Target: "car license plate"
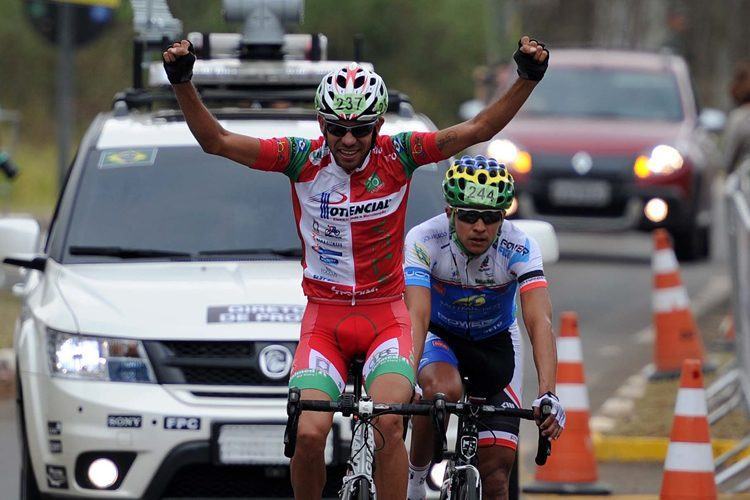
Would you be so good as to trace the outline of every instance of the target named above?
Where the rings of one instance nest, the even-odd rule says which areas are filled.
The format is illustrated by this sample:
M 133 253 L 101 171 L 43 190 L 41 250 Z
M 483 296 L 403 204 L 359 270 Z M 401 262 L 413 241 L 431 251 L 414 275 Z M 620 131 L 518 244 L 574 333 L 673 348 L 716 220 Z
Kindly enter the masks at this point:
M 549 196 L 552 203 L 559 206 L 575 206 L 598 207 L 605 206 L 610 202 L 611 196 L 611 186 L 607 181 L 593 180 L 563 180 L 553 180 L 549 186 Z
M 216 438 L 218 446 L 218 463 L 230 465 L 243 464 L 261 464 L 268 465 L 287 464 L 290 460 L 284 456 L 284 448 L 283 441 L 285 426 L 268 424 L 223 424 L 219 428 Z M 328 436 L 325 451 L 325 460 L 328 465 L 333 461 L 333 436 L 335 432 L 335 426 Z

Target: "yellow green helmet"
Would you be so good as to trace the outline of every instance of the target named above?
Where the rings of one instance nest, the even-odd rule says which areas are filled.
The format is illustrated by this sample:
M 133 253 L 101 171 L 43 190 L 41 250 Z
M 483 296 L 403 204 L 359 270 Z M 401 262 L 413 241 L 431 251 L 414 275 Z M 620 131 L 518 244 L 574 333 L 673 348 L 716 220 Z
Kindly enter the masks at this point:
M 514 179 L 505 166 L 494 159 L 478 155 L 474 157 L 464 155 L 460 160 L 455 160 L 446 173 L 442 185 L 443 191 L 446 201 L 450 206 L 462 208 L 489 209 L 499 209 L 506 210 L 510 207 L 515 194 Z

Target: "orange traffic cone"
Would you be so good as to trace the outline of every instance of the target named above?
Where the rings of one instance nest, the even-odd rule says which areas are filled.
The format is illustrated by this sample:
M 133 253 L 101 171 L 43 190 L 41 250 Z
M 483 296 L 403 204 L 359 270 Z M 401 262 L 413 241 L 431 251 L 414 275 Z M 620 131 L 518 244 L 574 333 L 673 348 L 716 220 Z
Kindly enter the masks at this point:
M 714 466 L 707 414 L 707 406 L 700 361 L 695 359 L 684 360 L 681 375 L 680 386 L 677 396 L 674 418 L 667 455 L 664 466 L 664 473 L 660 495 L 660 499 L 697 499 L 708 500 L 717 498 L 717 491 L 714 474 Z
M 589 405 L 587 389 L 585 385 L 582 352 L 578 329 L 577 313 L 564 311 L 561 315 L 561 328 L 557 344 L 558 359 L 557 374 L 557 393 L 567 413 L 566 426 L 560 438 L 552 444 L 552 453 L 545 466 L 537 467 L 534 483 L 523 488 L 524 492 L 533 493 L 587 494 L 605 495 L 611 493 L 610 487 L 597 483 L 598 473 L 589 426 Z
M 652 261 L 654 280 L 653 305 L 655 336 L 654 362 L 655 368 L 652 378 L 678 377 L 683 360 L 690 358 L 703 360 L 704 350 L 699 331 L 693 317 L 687 292 L 681 281 L 678 263 L 673 250 L 671 240 L 667 230 L 657 229 L 652 232 L 655 250 Z

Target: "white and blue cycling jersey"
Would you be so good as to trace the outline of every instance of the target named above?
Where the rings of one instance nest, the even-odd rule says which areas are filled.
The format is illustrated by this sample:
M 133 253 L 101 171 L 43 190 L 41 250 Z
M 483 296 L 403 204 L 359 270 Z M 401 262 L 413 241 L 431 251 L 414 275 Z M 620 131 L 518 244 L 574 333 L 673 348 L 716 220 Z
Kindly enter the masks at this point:
M 413 228 L 406 237 L 404 271 L 407 286 L 423 286 L 431 289 L 431 328 L 435 326 L 454 335 L 474 340 L 484 339 L 510 330 L 515 323 L 516 306 L 515 295 L 518 287 L 522 293 L 535 288 L 548 286 L 543 271 L 542 258 L 537 243 L 510 221 L 504 221 L 497 239 L 481 256 L 467 257 L 452 238 L 446 214 L 441 214 Z

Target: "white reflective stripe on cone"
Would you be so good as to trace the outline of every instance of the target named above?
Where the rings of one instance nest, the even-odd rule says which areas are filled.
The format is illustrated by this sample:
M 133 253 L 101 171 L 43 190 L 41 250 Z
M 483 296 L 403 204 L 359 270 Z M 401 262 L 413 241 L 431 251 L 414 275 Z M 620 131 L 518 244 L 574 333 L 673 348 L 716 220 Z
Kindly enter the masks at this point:
M 678 392 L 675 408 L 675 416 L 696 417 L 707 416 L 707 406 L 705 393 L 705 389 L 693 388 L 680 388 Z
M 587 390 L 584 384 L 567 384 L 563 383 L 556 386 L 556 393 L 566 411 L 589 411 L 589 403 Z
M 652 268 L 654 273 L 661 274 L 672 272 L 678 270 L 678 263 L 673 250 L 669 249 L 657 250 L 653 255 L 652 262 Z
M 670 312 L 675 310 L 686 309 L 689 307 L 689 298 L 683 285 L 678 287 L 675 287 L 659 289 L 654 289 L 653 300 L 653 310 L 656 312 Z
M 579 337 L 561 337 L 557 339 L 557 348 L 558 362 L 579 363 L 583 361 L 581 343 Z
M 664 466 L 664 470 L 673 471 L 710 472 L 714 472 L 714 466 L 711 443 L 696 443 L 670 442 L 667 455 Z

